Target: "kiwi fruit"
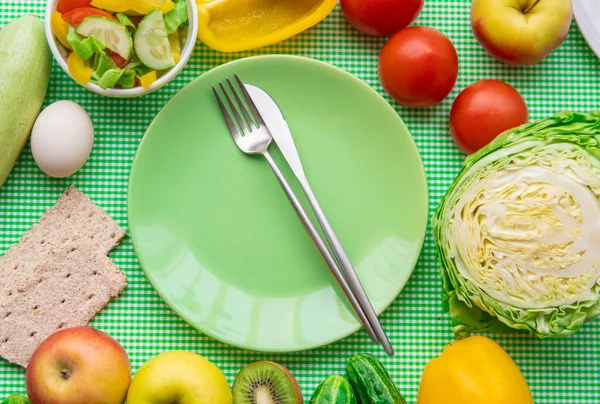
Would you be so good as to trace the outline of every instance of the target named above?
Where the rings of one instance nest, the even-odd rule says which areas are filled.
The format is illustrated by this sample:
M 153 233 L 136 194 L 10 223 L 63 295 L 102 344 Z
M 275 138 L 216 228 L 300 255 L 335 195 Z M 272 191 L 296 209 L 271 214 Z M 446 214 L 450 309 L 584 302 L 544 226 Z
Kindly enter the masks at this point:
M 233 384 L 233 404 L 300 404 L 304 403 L 302 393 L 296 380 L 289 370 L 283 366 L 273 362 L 265 361 L 260 361 L 249 365 L 239 372 Z

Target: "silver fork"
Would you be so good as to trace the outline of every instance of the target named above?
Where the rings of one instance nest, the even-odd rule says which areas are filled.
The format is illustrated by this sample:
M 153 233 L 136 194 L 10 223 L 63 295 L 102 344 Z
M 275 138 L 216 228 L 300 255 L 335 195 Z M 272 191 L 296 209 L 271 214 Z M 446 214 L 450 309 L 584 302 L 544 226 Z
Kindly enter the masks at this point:
M 246 154 L 261 154 L 265 157 L 275 174 L 306 229 L 339 285 L 351 304 L 365 329 L 374 342 L 382 342 L 387 354 L 393 355 L 394 351 L 355 273 L 345 253 L 336 255 L 341 255 L 344 272 L 339 267 L 320 235 L 270 154 L 267 150 L 274 139 L 248 92 L 238 76 L 234 75 L 238 85 L 255 120 L 253 120 L 246 108 L 238 92 L 228 78 L 226 80 L 242 115 L 238 111 L 234 102 L 220 81 L 219 85 L 233 115 L 228 111 L 222 98 L 214 86 L 212 88 L 230 132 L 238 147 Z M 326 233 L 334 251 L 344 251 L 311 191 L 308 195 L 320 223 L 325 224 Z M 356 297 L 357 290 L 362 292 Z M 302 185 L 305 191 L 307 186 Z

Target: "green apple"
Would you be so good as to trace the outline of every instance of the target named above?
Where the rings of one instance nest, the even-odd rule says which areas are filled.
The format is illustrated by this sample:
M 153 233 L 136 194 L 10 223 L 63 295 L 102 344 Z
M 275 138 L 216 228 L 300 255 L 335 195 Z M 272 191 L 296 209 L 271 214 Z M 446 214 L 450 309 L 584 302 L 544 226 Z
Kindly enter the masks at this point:
M 103 332 L 89 327 L 77 327 L 62 330 L 53 334 L 40 344 L 34 353 L 26 371 L 26 385 L 28 397 L 34 404 L 123 404 L 131 379 L 130 363 L 127 354 L 118 342 Z
M 570 27 L 572 16 L 572 0 L 473 0 L 471 12 L 471 21 L 474 35 L 484 48 L 494 57 L 508 64 L 517 65 L 530 65 L 541 61 L 554 51 L 565 39 Z
M 193 353 L 178 351 L 174 351 L 161 354 L 153 358 L 141 367 L 133 379 L 127 397 L 127 404 L 232 404 L 232 393 L 229 385 L 223 373 L 213 364 L 203 357 Z

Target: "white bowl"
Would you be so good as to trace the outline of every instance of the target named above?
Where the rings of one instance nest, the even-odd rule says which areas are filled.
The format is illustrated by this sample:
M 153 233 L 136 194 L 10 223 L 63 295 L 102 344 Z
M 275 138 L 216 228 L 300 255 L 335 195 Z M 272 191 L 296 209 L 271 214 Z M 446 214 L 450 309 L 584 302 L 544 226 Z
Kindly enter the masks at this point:
M 156 91 L 168 83 L 180 73 L 189 60 L 193 52 L 196 40 L 198 27 L 198 16 L 196 0 L 186 0 L 188 7 L 189 26 L 186 40 L 182 50 L 181 57 L 179 63 L 149 87 L 145 88 L 140 86 L 129 89 L 102 89 L 96 84 L 90 82 L 84 87 L 90 90 L 101 95 L 118 98 L 127 98 L 138 97 Z M 51 27 L 51 16 L 52 12 L 56 11 L 58 0 L 48 0 L 45 15 L 45 29 L 47 40 L 54 57 L 63 70 L 70 76 L 66 58 L 66 53 L 58 46 Z

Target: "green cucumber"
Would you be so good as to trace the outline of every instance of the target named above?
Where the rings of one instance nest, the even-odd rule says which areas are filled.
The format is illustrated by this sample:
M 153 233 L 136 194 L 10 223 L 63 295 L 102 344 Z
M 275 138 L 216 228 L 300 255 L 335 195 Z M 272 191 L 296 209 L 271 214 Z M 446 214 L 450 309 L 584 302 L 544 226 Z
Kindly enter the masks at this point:
M 351 385 L 345 377 L 338 375 L 333 375 L 329 377 L 318 386 L 311 399 L 310 404 L 357 404 L 357 401 Z
M 94 36 L 100 43 L 126 60 L 131 58 L 133 47 L 132 39 L 128 29 L 117 21 L 102 17 L 96 16 L 91 16 L 84 19 L 77 27 L 75 32 L 80 35 L 86 37 Z
M 168 35 L 162 13 L 160 9 L 156 9 L 147 14 L 141 21 L 138 26 L 134 39 L 135 52 L 137 56 L 143 64 L 155 70 L 164 70 L 174 67 L 176 64 L 172 54 L 171 46 L 168 39 Z
M 362 404 L 406 404 L 406 402 L 388 373 L 381 363 L 374 357 L 368 354 L 359 354 L 352 357 L 349 362 L 347 369 L 348 376 L 351 383 Z
M 30 404 L 30 400 L 26 397 L 18 394 L 14 394 L 2 400 L 1 404 Z
M 52 56 L 45 37 L 44 22 L 32 15 L 27 15 L 16 20 L 3 27 L 0 31 L 0 187 L 3 185 L 19 157 L 32 129 L 34 123 L 40 111 L 47 89 L 50 75 Z

